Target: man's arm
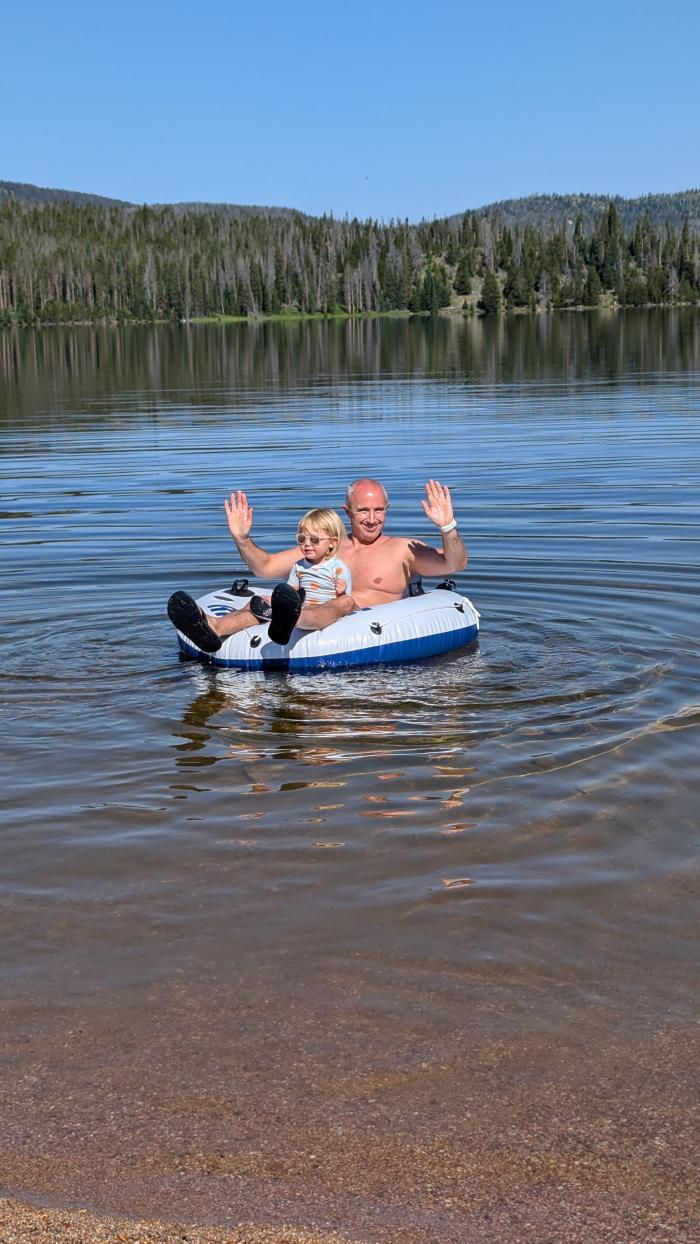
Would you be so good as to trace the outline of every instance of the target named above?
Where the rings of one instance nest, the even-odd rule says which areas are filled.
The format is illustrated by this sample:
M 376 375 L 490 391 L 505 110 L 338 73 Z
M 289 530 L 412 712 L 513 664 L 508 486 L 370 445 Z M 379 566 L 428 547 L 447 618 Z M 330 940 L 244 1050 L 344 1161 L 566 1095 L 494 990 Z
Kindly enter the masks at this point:
M 458 531 L 454 518 L 453 509 L 449 488 L 431 479 L 425 486 L 427 498 L 421 502 L 426 515 L 442 532 L 442 550 L 440 551 L 417 541 L 411 541 L 409 546 L 413 571 L 431 577 L 464 570 L 468 561 L 467 551 Z M 447 531 L 441 530 L 446 527 L 451 528 Z
M 299 556 L 299 547 L 274 553 L 270 553 L 255 544 L 250 536 L 253 520 L 254 508 L 248 505 L 246 494 L 239 490 L 231 493 L 230 500 L 225 499 L 224 503 L 229 531 L 235 542 L 242 559 L 254 575 L 259 577 L 280 578 L 287 575 Z

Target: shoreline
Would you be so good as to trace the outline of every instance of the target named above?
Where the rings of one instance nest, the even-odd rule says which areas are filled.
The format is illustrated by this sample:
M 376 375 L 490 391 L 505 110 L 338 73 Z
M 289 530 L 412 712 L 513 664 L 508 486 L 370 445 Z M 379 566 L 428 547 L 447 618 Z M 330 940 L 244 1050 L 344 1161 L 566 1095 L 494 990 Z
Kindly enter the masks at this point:
M 156 1219 L 137 1219 L 98 1214 L 82 1208 L 39 1207 L 20 1197 L 0 1195 L 0 1240 L 5 1244 L 174 1244 L 177 1240 L 191 1244 L 354 1244 L 351 1237 L 334 1233 L 301 1230 L 290 1226 L 268 1226 L 251 1223 L 241 1223 L 234 1227 L 207 1226 Z
M 209 316 L 195 316 L 179 320 L 165 318 L 147 319 L 132 318 L 121 320 L 111 318 L 72 320 L 42 320 L 32 323 L 17 321 L 0 323 L 0 331 L 88 327 L 92 328 L 221 326 L 232 324 L 255 326 L 267 324 L 294 324 L 335 321 L 354 321 L 384 319 L 400 320 L 461 319 L 465 320 L 496 321 L 565 314 L 599 313 L 608 315 L 642 311 L 694 309 L 700 311 L 700 302 L 647 303 L 636 306 L 625 306 L 607 302 L 596 306 L 580 305 L 561 307 L 516 307 L 489 313 L 480 312 L 475 305 L 442 307 L 435 316 L 428 311 L 414 312 L 407 310 L 348 312 L 344 311 L 240 316 L 219 315 Z

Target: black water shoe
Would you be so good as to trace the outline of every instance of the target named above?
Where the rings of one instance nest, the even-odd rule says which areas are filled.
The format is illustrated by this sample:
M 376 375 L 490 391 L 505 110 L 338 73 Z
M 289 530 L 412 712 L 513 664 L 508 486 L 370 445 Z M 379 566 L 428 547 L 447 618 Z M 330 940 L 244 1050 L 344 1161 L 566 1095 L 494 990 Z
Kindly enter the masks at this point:
M 273 616 L 270 602 L 257 595 L 253 595 L 248 603 L 248 607 L 259 622 L 267 622 L 271 621 Z
M 167 608 L 168 617 L 174 626 L 201 650 L 207 653 L 214 653 L 221 647 L 222 641 L 208 623 L 205 615 L 196 602 L 189 594 L 183 591 L 178 591 L 173 594 L 168 601 Z
M 302 600 L 298 592 L 287 584 L 278 584 L 273 591 L 271 601 L 272 620 L 268 630 L 269 640 L 282 646 L 288 643 L 302 609 Z

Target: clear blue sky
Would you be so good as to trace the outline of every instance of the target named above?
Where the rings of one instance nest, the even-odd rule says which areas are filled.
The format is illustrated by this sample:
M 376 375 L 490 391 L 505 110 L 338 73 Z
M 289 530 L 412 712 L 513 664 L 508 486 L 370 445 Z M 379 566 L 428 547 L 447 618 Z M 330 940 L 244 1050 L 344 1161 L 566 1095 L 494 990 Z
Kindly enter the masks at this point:
M 540 192 L 588 191 L 630 195 L 700 186 L 700 6 L 696 0 L 590 0 L 585 4 L 503 0 L 499 4 L 449 0 L 435 6 L 404 0 L 336 4 L 311 0 L 185 4 L 178 0 L 25 2 L 2 7 L 0 179 L 88 191 L 140 202 L 198 200 L 281 205 L 338 215 L 432 217 L 508 197 Z

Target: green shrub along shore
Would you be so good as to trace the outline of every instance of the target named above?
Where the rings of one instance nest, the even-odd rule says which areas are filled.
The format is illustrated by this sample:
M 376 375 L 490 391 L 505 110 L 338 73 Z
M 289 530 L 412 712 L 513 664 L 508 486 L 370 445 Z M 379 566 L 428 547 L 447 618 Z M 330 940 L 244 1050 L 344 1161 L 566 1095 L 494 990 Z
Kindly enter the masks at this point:
M 698 303 L 700 299 L 700 239 L 688 222 L 658 225 L 644 211 L 626 228 L 612 199 L 592 219 L 581 213 L 560 223 L 509 223 L 497 209 L 414 224 L 310 217 L 291 211 L 182 207 L 141 207 L 68 202 L 30 203 L 8 195 L 0 198 L 0 326 L 103 322 L 224 321 L 394 314 L 493 314 L 504 312 Z

